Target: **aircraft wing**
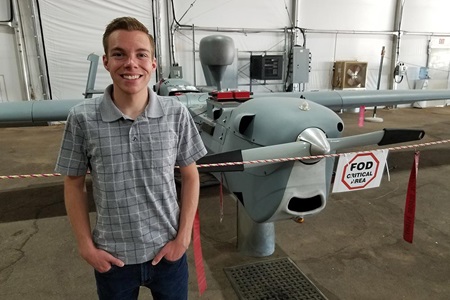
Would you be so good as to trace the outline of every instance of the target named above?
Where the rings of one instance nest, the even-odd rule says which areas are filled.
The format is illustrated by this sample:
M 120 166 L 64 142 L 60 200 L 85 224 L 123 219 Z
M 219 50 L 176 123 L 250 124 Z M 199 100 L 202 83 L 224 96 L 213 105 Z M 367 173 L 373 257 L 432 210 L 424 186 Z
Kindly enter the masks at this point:
M 282 97 L 303 98 L 314 102 L 335 110 L 358 107 L 362 105 L 371 106 L 382 106 L 403 104 L 407 104 L 420 101 L 443 100 L 450 99 L 450 90 L 334 90 L 332 91 L 320 91 L 304 92 L 282 93 L 276 93 L 258 94 L 258 97 L 274 97 L 278 96 Z

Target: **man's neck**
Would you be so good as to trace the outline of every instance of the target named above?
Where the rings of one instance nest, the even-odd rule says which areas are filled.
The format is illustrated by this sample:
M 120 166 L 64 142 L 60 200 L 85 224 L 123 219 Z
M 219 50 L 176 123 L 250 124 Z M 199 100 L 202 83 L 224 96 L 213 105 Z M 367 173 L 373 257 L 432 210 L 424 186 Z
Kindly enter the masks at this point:
M 137 94 L 129 94 L 123 93 L 118 89 L 113 89 L 112 98 L 114 103 L 119 110 L 125 115 L 129 117 L 134 120 L 144 111 L 147 105 L 149 100 L 149 96 L 148 89 L 146 89 L 141 92 Z

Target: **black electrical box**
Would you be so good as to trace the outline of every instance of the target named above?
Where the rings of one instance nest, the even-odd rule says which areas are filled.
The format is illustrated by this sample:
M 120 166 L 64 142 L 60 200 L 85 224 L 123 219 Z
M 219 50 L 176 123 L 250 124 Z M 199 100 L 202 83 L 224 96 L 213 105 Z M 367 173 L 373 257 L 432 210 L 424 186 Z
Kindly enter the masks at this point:
M 252 55 L 250 58 L 250 78 L 254 79 L 269 80 L 277 80 L 282 79 L 283 65 L 283 55 Z

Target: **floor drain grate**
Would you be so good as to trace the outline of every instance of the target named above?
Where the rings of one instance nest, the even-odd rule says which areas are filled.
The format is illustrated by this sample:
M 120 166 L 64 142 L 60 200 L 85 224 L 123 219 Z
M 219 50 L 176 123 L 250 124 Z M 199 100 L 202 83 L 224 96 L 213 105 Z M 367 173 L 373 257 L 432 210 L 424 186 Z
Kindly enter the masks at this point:
M 278 299 L 286 300 L 295 299 L 306 300 L 315 299 L 326 300 L 326 298 L 289 258 L 282 258 L 233 267 L 223 268 L 234 289 L 238 295 L 240 300 L 267 300 Z

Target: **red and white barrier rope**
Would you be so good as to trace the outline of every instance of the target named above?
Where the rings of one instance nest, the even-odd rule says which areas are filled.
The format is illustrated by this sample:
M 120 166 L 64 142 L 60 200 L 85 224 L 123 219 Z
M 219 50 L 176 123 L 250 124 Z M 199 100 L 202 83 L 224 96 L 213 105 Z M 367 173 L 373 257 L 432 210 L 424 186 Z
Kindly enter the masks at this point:
M 330 154 L 309 156 L 301 157 L 279 158 L 275 159 L 255 160 L 246 161 L 238 162 L 225 162 L 221 163 L 201 164 L 196 165 L 198 168 L 213 167 L 219 167 L 230 166 L 243 165 L 254 164 L 271 163 L 284 162 L 301 160 L 305 160 L 327 158 L 343 156 L 349 153 L 338 153 L 334 154 Z M 413 149 L 430 146 L 439 145 L 447 143 L 450 143 L 450 139 L 446 140 L 436 141 L 412 145 L 399 146 L 386 148 L 390 151 L 393 151 L 409 149 Z M 51 177 L 56 177 L 62 175 L 58 173 L 50 173 L 48 174 L 39 174 L 17 175 L 0 175 L 0 179 L 21 179 Z M 366 151 L 351 152 L 354 153 L 367 153 L 373 150 L 364 150 Z
M 300 160 L 305 160 L 326 158 L 337 157 L 345 155 L 349 153 L 337 153 L 335 154 L 328 154 L 311 156 L 299 157 L 282 158 L 274 159 L 256 160 L 237 162 L 212 163 L 210 164 L 198 164 L 197 166 L 198 168 L 209 167 L 219 167 L 252 164 L 269 163 L 284 162 Z M 448 143 L 450 142 L 450 140 L 443 140 L 441 141 L 437 141 L 424 143 L 420 144 L 400 146 L 385 148 L 390 151 L 402 150 L 407 149 L 415 149 L 421 147 L 430 146 Z M 354 153 L 368 153 L 374 150 L 364 150 L 366 151 L 351 152 Z
M 48 174 L 36 174 L 18 175 L 0 175 L 0 179 L 22 179 L 35 178 L 54 177 L 61 176 L 61 174 L 57 173 L 50 173 Z

